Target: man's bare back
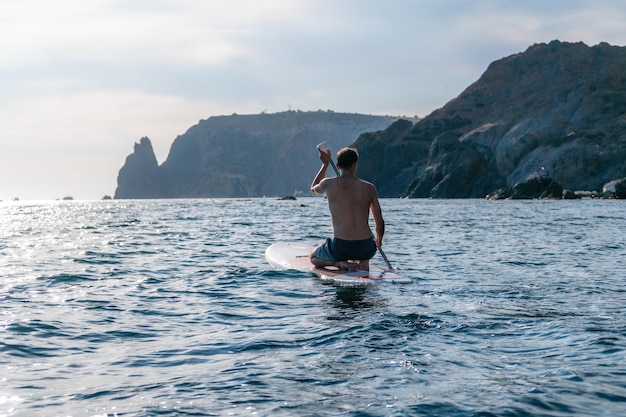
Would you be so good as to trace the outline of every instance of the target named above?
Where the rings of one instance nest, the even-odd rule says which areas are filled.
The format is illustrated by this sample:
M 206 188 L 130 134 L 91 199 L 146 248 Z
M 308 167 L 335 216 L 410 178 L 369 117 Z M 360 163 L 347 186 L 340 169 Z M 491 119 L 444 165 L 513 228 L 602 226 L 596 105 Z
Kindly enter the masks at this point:
M 325 180 L 327 183 L 325 189 L 331 214 L 333 226 L 334 236 L 341 239 L 350 240 L 359 240 L 373 236 L 368 223 L 370 208 L 377 199 L 375 195 L 376 191 L 372 184 L 349 174 L 342 174 L 341 176 Z

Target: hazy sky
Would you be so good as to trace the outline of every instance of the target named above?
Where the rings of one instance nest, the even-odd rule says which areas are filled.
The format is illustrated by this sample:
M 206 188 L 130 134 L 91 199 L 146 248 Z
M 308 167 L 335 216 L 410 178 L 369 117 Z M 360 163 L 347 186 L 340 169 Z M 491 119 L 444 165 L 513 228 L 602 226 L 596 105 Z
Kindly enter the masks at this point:
M 164 161 L 174 138 L 202 119 L 217 115 L 318 109 L 371 114 L 423 116 L 440 107 L 478 79 L 492 61 L 526 50 L 529 45 L 557 39 L 594 45 L 602 41 L 621 46 L 626 45 L 626 2 L 619 0 L 275 0 L 0 0 L 0 199 L 57 199 L 68 195 L 78 199 L 99 199 L 115 192 L 117 174 L 136 141 L 146 135 L 152 140 L 159 163 Z

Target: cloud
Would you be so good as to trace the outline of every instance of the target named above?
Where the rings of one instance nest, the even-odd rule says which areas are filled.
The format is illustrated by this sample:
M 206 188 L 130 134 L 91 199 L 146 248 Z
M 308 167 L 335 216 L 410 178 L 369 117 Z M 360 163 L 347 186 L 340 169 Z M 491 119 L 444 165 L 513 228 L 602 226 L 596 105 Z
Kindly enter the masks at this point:
M 223 27 L 217 23 L 226 10 L 222 7 L 209 11 L 200 3 L 196 3 L 198 10 L 191 10 L 187 7 L 178 6 L 176 2 L 161 2 L 161 7 L 153 7 L 160 2 L 145 2 L 145 7 L 141 7 L 140 2 L 122 2 L 94 0 L 88 2 L 74 1 L 63 1 L 55 2 L 26 0 L 9 4 L 3 3 L 0 10 L 6 16 L 1 33 L 3 61 L 7 65 L 19 65 L 45 62 L 52 59 L 79 59 L 100 62 L 109 62 L 131 67 L 150 63 L 167 62 L 178 62 L 183 65 L 214 64 L 226 61 L 239 53 L 237 45 L 229 41 L 229 35 L 234 29 Z

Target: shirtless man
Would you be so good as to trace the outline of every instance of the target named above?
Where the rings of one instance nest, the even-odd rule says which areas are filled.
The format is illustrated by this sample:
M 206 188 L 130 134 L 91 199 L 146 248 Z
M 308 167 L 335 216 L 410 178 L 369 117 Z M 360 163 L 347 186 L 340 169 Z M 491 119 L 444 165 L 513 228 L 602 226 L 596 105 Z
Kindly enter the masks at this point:
M 369 270 L 369 260 L 375 255 L 377 247 L 381 247 L 385 226 L 376 188 L 373 184 L 356 177 L 358 165 L 358 154 L 355 148 L 343 148 L 337 154 L 337 164 L 342 175 L 330 178 L 325 178 L 327 168 L 331 161 L 330 151 L 326 149 L 319 149 L 322 165 L 311 185 L 311 191 L 315 194 L 326 194 L 332 221 L 334 238 L 328 240 L 314 249 L 310 255 L 311 263 L 317 267 L 334 266 L 341 269 L 351 269 Z M 370 208 L 375 222 L 376 238 L 374 239 L 368 223 Z

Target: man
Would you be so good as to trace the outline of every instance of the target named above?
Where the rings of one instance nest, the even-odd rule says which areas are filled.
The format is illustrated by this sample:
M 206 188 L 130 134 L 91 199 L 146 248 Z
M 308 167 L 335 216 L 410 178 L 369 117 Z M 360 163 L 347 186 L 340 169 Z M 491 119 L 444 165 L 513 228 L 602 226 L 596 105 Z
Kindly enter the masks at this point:
M 355 270 L 369 270 L 369 260 L 375 255 L 377 248 L 382 246 L 385 225 L 376 189 L 374 185 L 357 177 L 358 161 L 358 154 L 355 148 L 343 148 L 337 154 L 337 165 L 340 170 L 340 175 L 332 178 L 325 178 L 327 168 L 331 161 L 330 150 L 318 148 L 322 165 L 311 185 L 311 191 L 315 194 L 326 194 L 332 221 L 334 238 L 328 240 L 314 249 L 310 255 L 311 263 L 317 267 L 333 266 L 342 269 Z M 370 209 L 375 222 L 376 238 L 373 238 L 368 222 Z

